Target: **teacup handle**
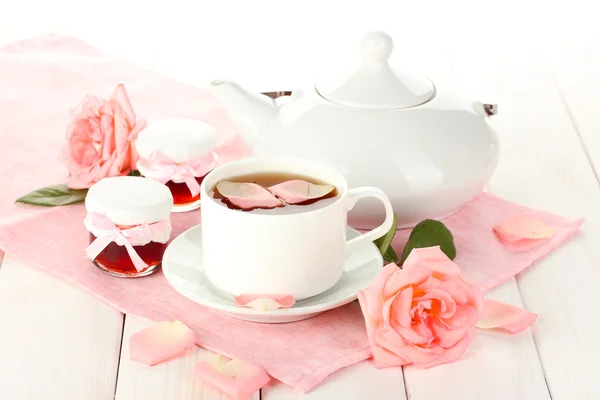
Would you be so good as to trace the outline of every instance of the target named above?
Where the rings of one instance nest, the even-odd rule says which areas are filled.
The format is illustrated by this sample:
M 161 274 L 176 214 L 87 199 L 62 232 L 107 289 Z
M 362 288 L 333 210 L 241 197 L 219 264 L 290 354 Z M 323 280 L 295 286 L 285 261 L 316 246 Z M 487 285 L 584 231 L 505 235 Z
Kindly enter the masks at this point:
M 349 240 L 346 243 L 347 252 L 351 253 L 357 248 L 368 242 L 372 242 L 377 239 L 385 235 L 389 230 L 393 223 L 393 208 L 386 194 L 378 188 L 365 186 L 367 187 L 362 187 L 350 189 L 347 194 L 347 211 L 350 211 L 360 199 L 370 197 L 376 198 L 382 202 L 385 208 L 386 217 L 383 223 L 377 227 L 367 232 Z

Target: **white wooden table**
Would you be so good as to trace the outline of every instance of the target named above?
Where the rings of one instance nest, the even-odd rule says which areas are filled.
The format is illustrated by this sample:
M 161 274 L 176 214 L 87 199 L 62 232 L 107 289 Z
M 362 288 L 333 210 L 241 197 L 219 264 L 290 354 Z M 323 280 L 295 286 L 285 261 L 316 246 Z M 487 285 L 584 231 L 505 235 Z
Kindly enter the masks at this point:
M 323 4 L 325 16 L 317 17 L 314 30 L 329 31 L 328 23 L 348 29 L 363 17 L 370 18 L 368 25 L 406 34 L 405 46 L 430 76 L 437 80 L 449 80 L 480 100 L 499 104 L 499 115 L 494 119 L 502 142 L 502 158 L 488 191 L 516 202 L 574 218 L 582 216 L 587 219 L 578 235 L 533 267 L 491 293 L 491 297 L 527 308 L 540 316 L 532 329 L 513 337 L 495 334 L 480 334 L 461 361 L 427 370 L 409 367 L 376 370 L 369 361 L 341 370 L 304 397 L 309 400 L 352 399 L 400 400 L 457 399 L 540 399 L 567 400 L 600 399 L 598 382 L 600 349 L 600 106 L 600 28 L 591 5 L 573 2 L 519 4 L 442 4 L 412 18 L 400 10 L 396 16 L 382 10 L 357 12 L 348 18 Z M 131 334 L 149 325 L 133 316 L 125 315 L 67 283 L 5 255 L 0 267 L 0 400 L 111 399 L 123 400 L 184 399 L 222 399 L 222 395 L 192 378 L 192 365 L 210 353 L 201 349 L 186 357 L 151 368 L 129 360 L 128 340 Z M 125 26 L 122 36 L 101 44 L 102 34 L 93 35 L 101 22 L 77 21 L 82 36 L 108 48 L 123 41 L 121 56 L 136 57 L 135 62 L 194 83 L 203 61 L 186 58 L 187 70 L 174 68 L 175 46 L 165 45 L 170 39 L 194 36 L 181 29 L 203 29 L 197 26 L 171 26 L 157 40 L 132 48 L 126 40 L 139 41 L 141 33 Z M 255 395 L 255 399 L 282 400 L 302 397 L 280 383 L 274 383 Z M 288 71 L 302 74 L 302 67 L 282 56 L 269 61 L 283 63 Z M 246 49 L 248 77 L 259 76 Z M 16 20 L 10 40 L 25 34 Z M 305 22 L 289 20 L 286 28 L 300 30 Z M 126 15 L 131 4 L 124 2 L 116 18 Z M 250 44 L 230 41 L 232 47 L 247 48 Z M 140 22 L 140 29 L 151 27 L 152 22 Z M 190 23 L 186 12 L 175 15 Z M 394 25 L 395 17 L 405 28 Z M 290 45 L 299 46 L 302 37 Z

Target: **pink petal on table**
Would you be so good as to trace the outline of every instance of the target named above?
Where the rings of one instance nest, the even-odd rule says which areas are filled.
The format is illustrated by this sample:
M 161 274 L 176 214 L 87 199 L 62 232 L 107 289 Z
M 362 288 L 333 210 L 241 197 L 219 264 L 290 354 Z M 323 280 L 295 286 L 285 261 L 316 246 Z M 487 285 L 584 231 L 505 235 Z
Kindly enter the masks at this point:
M 194 332 L 189 328 L 179 321 L 166 321 L 142 330 L 134 334 L 130 338 L 130 356 L 132 360 L 139 361 L 151 366 L 183 355 L 194 348 L 196 339 Z
M 519 333 L 529 327 L 537 318 L 537 314 L 528 311 L 518 307 L 513 306 L 493 300 L 486 299 L 486 310 L 483 317 L 477 322 L 476 327 L 482 329 L 500 329 L 513 334 Z
M 503 242 L 512 243 L 525 239 L 543 239 L 549 237 L 554 233 L 554 229 L 550 227 L 543 221 L 533 216 L 527 215 L 517 215 L 507 219 L 493 228 L 496 234 Z
M 254 393 L 268 383 L 270 379 L 264 369 L 257 365 L 239 359 L 227 360 L 218 354 L 197 364 L 194 369 L 195 375 L 226 394 L 237 400 L 246 400 Z
M 250 307 L 260 311 L 272 311 L 281 308 L 287 308 L 292 307 L 295 303 L 294 297 L 289 295 L 255 295 L 244 294 L 234 298 L 234 305 L 242 307 Z
M 331 193 L 335 188 L 335 186 L 329 185 L 320 185 L 301 180 L 289 180 L 291 181 L 286 181 L 268 188 L 270 192 L 287 202 L 289 204 L 297 204 L 312 200 L 317 200 Z
M 284 204 L 266 189 L 259 185 L 254 183 L 240 182 L 220 181 L 215 188 L 218 193 L 234 206 L 244 210 L 250 210 L 258 208 L 270 209 L 283 206 Z

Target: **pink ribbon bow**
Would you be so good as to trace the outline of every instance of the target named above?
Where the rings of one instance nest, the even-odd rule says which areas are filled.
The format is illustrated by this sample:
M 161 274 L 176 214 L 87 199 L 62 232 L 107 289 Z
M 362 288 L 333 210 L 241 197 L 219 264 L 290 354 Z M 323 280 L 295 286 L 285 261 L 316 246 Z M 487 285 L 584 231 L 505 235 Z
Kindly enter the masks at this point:
M 170 180 L 176 175 L 180 175 L 183 179 L 190 191 L 192 196 L 197 196 L 200 192 L 200 185 L 195 178 L 206 175 L 209 171 L 215 160 L 213 153 L 211 152 L 204 157 L 197 159 L 189 160 L 183 164 L 179 164 L 174 162 L 162 152 L 155 150 L 150 155 L 148 159 L 152 164 L 156 173 L 152 178 L 164 184 Z
M 135 250 L 129 239 L 151 238 L 155 233 L 162 232 L 169 227 L 169 220 L 164 220 L 152 225 L 144 224 L 126 229 L 120 229 L 111 221 L 106 216 L 92 212 L 88 214 L 89 221 L 96 230 L 94 234 L 97 238 L 85 249 L 86 255 L 93 261 L 112 241 L 119 245 L 125 246 L 129 256 L 138 272 L 143 270 L 148 267 Z

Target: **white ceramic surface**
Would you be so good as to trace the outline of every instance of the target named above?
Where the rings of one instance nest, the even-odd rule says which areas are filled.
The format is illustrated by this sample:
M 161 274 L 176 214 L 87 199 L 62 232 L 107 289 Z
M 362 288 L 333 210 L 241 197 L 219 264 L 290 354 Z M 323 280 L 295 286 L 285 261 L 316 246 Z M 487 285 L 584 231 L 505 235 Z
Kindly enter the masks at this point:
M 319 95 L 330 101 L 339 105 L 372 110 L 391 110 L 414 107 L 426 103 L 435 95 L 435 88 L 432 82 L 425 77 L 415 76 L 401 70 L 395 69 L 388 64 L 388 60 L 393 50 L 393 43 L 391 37 L 381 32 L 371 32 L 364 37 L 359 46 L 363 64 L 347 73 L 342 73 L 338 70 L 333 70 L 316 79 L 315 88 Z
M 201 185 L 201 212 L 203 236 L 203 260 L 206 275 L 213 285 L 223 291 L 234 295 L 249 294 L 275 294 L 290 295 L 299 300 L 322 293 L 334 286 L 342 275 L 344 262 L 355 249 L 380 237 L 390 230 L 393 220 L 393 211 L 390 202 L 382 191 L 373 187 L 364 187 L 348 190 L 343 176 L 331 168 L 303 160 L 264 158 L 247 158 L 222 165 L 207 175 Z M 229 209 L 222 202 L 211 197 L 210 192 L 218 182 L 244 175 L 262 173 L 287 173 L 310 177 L 334 185 L 338 191 L 337 200 L 319 208 L 310 208 L 299 213 L 281 214 L 255 213 Z M 376 199 L 386 210 L 386 220 L 377 227 L 355 238 L 346 239 L 347 214 L 359 200 L 367 197 Z
M 186 297 L 206 307 L 214 309 L 236 318 L 254 322 L 269 323 L 283 323 L 297 321 L 309 318 L 331 309 L 344 305 L 356 299 L 358 291 L 367 287 L 383 266 L 383 261 L 380 253 L 374 244 L 366 243 L 356 248 L 344 263 L 342 276 L 335 286 L 322 294 L 303 300 L 297 301 L 295 305 L 288 309 L 280 309 L 268 312 L 235 306 L 233 302 L 234 297 L 219 290 L 210 283 L 206 276 L 202 259 L 203 248 L 202 227 L 198 225 L 181 234 L 171 242 L 164 254 L 162 265 L 164 275 L 173 288 Z M 359 233 L 348 226 L 346 230 L 348 237 L 358 237 Z
M 351 188 L 365 185 L 378 187 L 388 195 L 398 216 L 398 227 L 410 227 L 426 218 L 441 218 L 456 211 L 481 191 L 493 172 L 498 160 L 498 141 L 495 133 L 488 125 L 488 116 L 482 103 L 461 98 L 450 88 L 390 67 L 386 60 L 392 50 L 392 39 L 379 31 L 366 36 L 360 46 L 364 61 L 349 76 L 338 74 L 342 79 L 320 78 L 314 87 L 294 92 L 284 105 L 277 104 L 268 97 L 248 92 L 235 83 L 224 80 L 212 81 L 211 89 L 228 113 L 243 138 L 257 156 L 277 156 L 309 159 L 326 163 L 342 172 Z M 350 225 L 368 229 L 383 221 L 383 209 L 371 201 L 364 201 L 350 216 Z

